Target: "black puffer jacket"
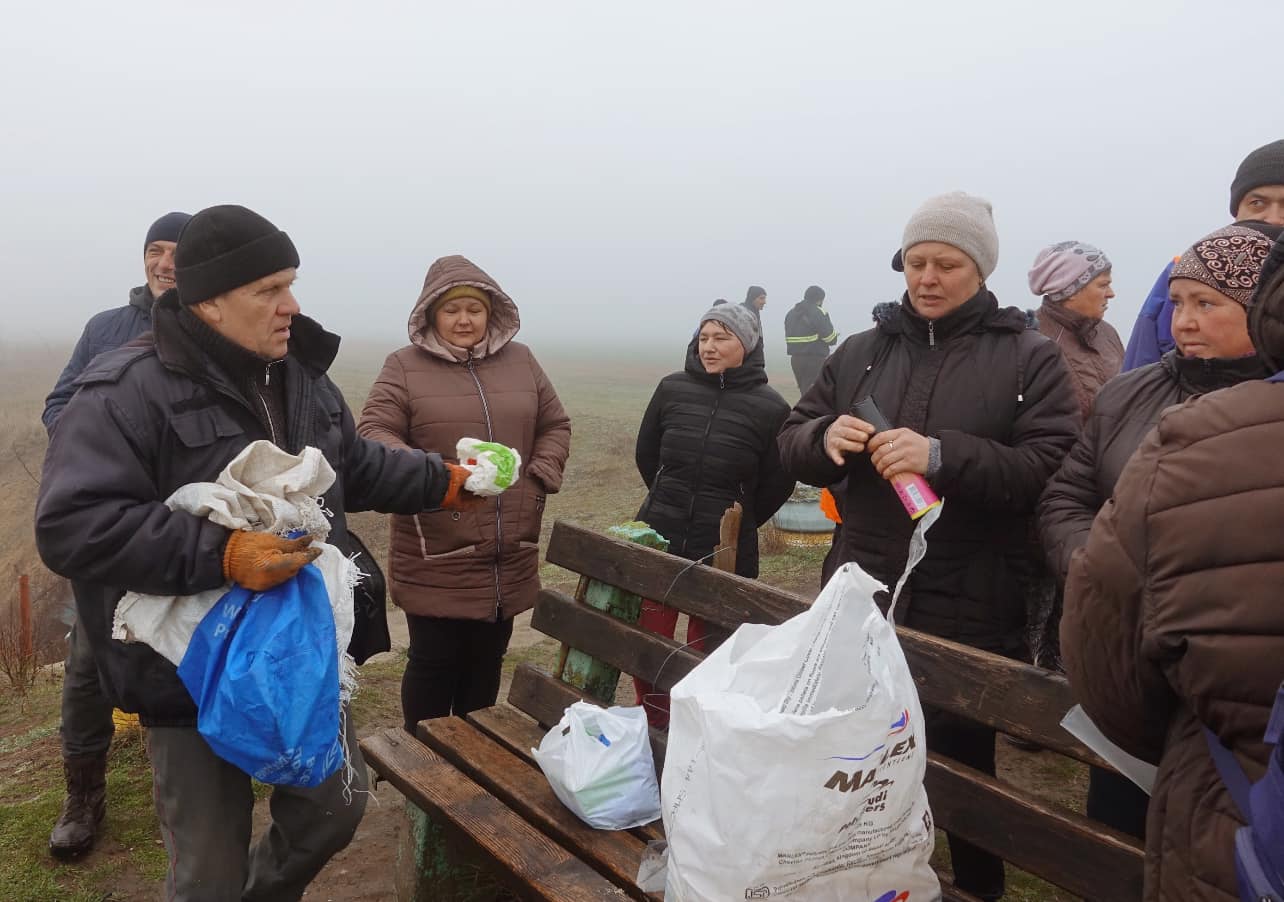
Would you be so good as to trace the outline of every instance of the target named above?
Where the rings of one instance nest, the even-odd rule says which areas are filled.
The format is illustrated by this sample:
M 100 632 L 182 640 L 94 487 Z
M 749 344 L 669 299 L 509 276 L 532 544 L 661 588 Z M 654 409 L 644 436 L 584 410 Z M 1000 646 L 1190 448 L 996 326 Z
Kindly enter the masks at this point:
M 913 527 L 890 484 L 877 475 L 868 454 L 852 455 L 845 467 L 836 466 L 824 452 L 824 432 L 839 414 L 850 413 L 854 403 L 871 394 L 890 422 L 940 440 L 940 468 L 931 483 L 946 502 L 940 519 L 928 535 L 928 553 L 915 571 L 897 609 L 897 619 L 915 628 L 1001 654 L 1019 652 L 1031 571 L 1030 519 L 1045 483 L 1075 439 L 1079 410 L 1059 349 L 1035 330 L 1027 315 L 1015 308 L 1000 308 L 994 296 L 984 289 L 954 312 L 932 323 L 916 314 L 905 297 L 899 305 L 880 305 L 874 329 L 850 337 L 827 359 L 819 378 L 794 409 L 779 436 L 781 458 L 791 475 L 814 486 L 831 486 L 846 477 L 839 561 L 854 561 L 882 582 L 892 585 L 903 570 Z
M 1184 358 L 1175 350 L 1167 352 L 1158 362 L 1128 372 L 1108 382 L 1097 395 L 1081 435 L 1046 488 L 1039 505 L 1039 531 L 1048 559 L 1063 586 L 1073 553 L 1085 545 L 1095 517 L 1113 493 L 1122 470 L 1166 409 L 1190 398 L 1247 381 L 1269 377 L 1271 371 L 1255 356 L 1229 360 Z
M 758 576 L 757 528 L 769 520 L 793 491 L 794 483 L 781 466 L 774 437 L 789 411 L 787 403 L 769 385 L 761 365 L 746 364 L 716 376 L 706 372 L 698 357 L 696 340 L 689 345 L 684 371 L 668 375 L 659 384 L 646 411 L 636 441 L 636 460 L 639 472 L 650 490 L 638 516 L 671 542 L 669 552 L 695 561 L 708 555 L 717 548 L 721 517 L 738 500 L 743 509 L 735 572 L 748 577 Z
M 197 712 L 173 665 L 145 645 L 123 643 L 109 638 L 115 607 L 126 590 L 159 595 L 187 595 L 223 586 L 223 554 L 230 531 L 203 518 L 169 510 L 163 502 L 181 485 L 216 479 L 223 468 L 252 441 L 271 438 L 245 396 L 180 324 L 176 291 L 164 294 L 153 310 L 153 334 L 97 358 L 77 382 L 79 389 L 60 418 L 45 459 L 35 525 L 38 550 L 49 569 L 72 580 L 78 611 L 112 702 L 150 725 L 191 726 Z M 340 341 L 307 317 L 295 316 L 288 358 L 273 366 L 273 379 L 284 377 L 285 438 L 277 442 L 294 454 L 308 446 L 318 447 L 338 474 L 323 498 L 323 507 L 333 514 L 329 542 L 350 553 L 345 512 L 368 510 L 409 513 L 440 504 L 449 478 L 439 457 L 418 451 L 395 451 L 356 435 L 353 418 L 338 388 L 326 375 Z
M 144 285 L 133 288 L 130 292 L 128 305 L 99 312 L 87 322 L 68 362 L 60 375 L 54 388 L 46 399 L 42 421 L 51 436 L 57 420 L 75 392 L 75 383 L 81 374 L 98 355 L 125 345 L 151 328 L 151 309 L 154 299 L 148 287 Z

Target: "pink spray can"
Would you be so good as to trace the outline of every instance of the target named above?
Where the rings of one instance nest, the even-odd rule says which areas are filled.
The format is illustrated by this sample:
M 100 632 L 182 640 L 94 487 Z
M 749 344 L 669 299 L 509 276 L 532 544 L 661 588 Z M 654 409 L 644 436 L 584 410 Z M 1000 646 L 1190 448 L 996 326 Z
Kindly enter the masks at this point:
M 941 500 L 923 477 L 917 474 L 901 474 L 890 479 L 892 486 L 911 519 L 917 520 L 929 511 L 941 504 Z M 852 406 L 852 414 L 867 422 L 874 427 L 877 434 L 894 428 L 877 406 L 872 397 L 868 396 Z

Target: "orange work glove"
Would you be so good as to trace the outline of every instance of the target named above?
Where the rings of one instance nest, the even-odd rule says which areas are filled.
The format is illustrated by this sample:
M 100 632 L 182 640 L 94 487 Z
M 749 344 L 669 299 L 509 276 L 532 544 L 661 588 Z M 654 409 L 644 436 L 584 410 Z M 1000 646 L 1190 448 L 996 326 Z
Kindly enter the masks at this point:
M 313 536 L 305 535 L 295 539 L 285 539 L 270 533 L 234 531 L 228 541 L 223 560 L 223 571 L 226 578 L 252 591 L 263 592 L 288 580 L 321 554 L 320 548 L 308 547 L 313 540 Z
M 459 511 L 476 510 L 483 505 L 485 499 L 464 489 L 464 484 L 471 474 L 468 469 L 459 465 L 447 463 L 446 466 L 449 472 L 449 483 L 441 504 L 442 508 Z

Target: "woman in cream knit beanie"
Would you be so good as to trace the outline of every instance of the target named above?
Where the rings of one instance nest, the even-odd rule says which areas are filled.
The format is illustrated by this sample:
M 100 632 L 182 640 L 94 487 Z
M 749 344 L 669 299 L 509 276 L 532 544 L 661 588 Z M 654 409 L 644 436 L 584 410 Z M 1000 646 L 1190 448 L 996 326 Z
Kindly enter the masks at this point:
M 977 266 L 982 282 L 988 279 L 996 267 L 999 253 L 999 243 L 990 201 L 959 191 L 955 191 L 930 198 L 912 215 L 904 230 L 902 244 L 902 257 L 907 256 L 911 248 L 917 244 L 928 242 L 937 242 L 950 245 L 964 252 Z
M 826 360 L 818 379 L 800 400 L 777 435 L 777 450 L 789 476 L 815 486 L 839 485 L 844 521 L 825 564 L 827 574 L 851 561 L 879 581 L 893 586 L 901 574 L 915 526 L 898 499 L 895 483 L 905 474 L 922 478 L 945 502 L 895 613 L 898 624 L 997 654 L 1023 657 L 1028 584 L 1036 572 L 1036 554 L 1029 541 L 1030 516 L 1044 487 L 1077 437 L 1079 411 L 1059 348 L 1032 330 L 1024 310 L 1002 306 L 984 284 L 998 262 L 998 240 L 988 201 L 959 192 L 930 199 L 913 214 L 904 230 L 901 251 L 907 290 L 899 302 L 876 307 L 874 328 L 849 337 Z M 927 748 L 988 774 L 995 774 L 995 731 L 925 710 Z M 1004 862 L 956 834 L 948 837 L 957 887 L 983 899 L 998 899 L 1004 893 Z M 852 413 L 864 399 L 872 399 L 889 422 L 873 424 Z

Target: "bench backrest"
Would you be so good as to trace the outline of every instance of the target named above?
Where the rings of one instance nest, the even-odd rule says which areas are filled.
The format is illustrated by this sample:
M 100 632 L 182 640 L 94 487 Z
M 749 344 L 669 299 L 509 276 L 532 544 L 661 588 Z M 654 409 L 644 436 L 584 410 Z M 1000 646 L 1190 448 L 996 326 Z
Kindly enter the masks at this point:
M 1078 894 L 1098 898 L 1139 898 L 1141 894 L 1142 851 L 1131 839 L 934 753 L 929 756 L 927 787 L 937 824 L 957 833 L 1019 867 Z M 1073 703 L 1066 679 L 1040 669 L 900 627 L 897 633 L 924 703 L 1029 740 L 1082 762 L 1105 764 L 1060 727 L 1059 721 Z M 798 595 L 559 520 L 554 527 L 546 556 L 548 563 L 730 628 L 746 622 L 777 624 L 806 609 L 810 602 Z M 533 616 L 532 627 L 666 692 L 703 658 L 702 654 L 585 605 L 560 591 L 542 590 Z M 582 696 L 578 689 L 525 664 L 516 670 L 508 701 L 547 727 L 557 722 L 566 706 Z M 664 736 L 652 735 L 659 765 L 663 762 Z

